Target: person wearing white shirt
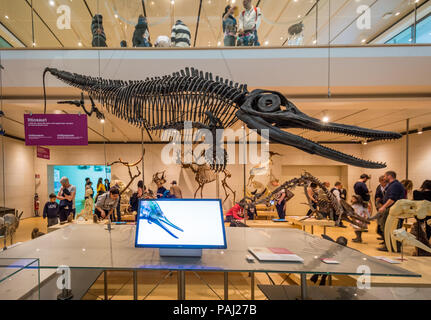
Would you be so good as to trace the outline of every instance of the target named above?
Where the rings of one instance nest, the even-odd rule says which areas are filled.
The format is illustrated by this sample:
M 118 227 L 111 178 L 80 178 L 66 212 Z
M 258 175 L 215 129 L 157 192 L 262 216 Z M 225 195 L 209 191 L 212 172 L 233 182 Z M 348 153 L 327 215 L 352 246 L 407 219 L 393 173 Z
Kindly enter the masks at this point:
M 262 14 L 260 8 L 251 6 L 251 0 L 243 0 L 243 5 L 245 10 L 241 13 L 239 17 L 238 40 L 238 46 L 259 46 L 258 37 L 257 32 L 261 23 L 262 18 Z
M 332 190 L 331 188 L 331 193 L 335 196 L 338 202 L 340 202 L 342 198 L 341 197 L 342 184 L 341 182 L 337 182 L 336 181 L 335 186 Z

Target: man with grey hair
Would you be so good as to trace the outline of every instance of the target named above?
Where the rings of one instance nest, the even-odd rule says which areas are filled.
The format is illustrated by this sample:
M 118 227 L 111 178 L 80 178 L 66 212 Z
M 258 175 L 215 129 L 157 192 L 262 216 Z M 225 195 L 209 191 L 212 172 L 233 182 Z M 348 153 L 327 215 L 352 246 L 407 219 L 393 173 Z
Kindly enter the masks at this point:
M 76 187 L 70 184 L 68 177 L 62 177 L 60 180 L 61 187 L 59 193 L 58 191 L 57 197 L 60 201 L 59 207 L 59 211 L 60 223 L 65 222 L 71 214 L 72 220 L 75 212 L 75 205 Z

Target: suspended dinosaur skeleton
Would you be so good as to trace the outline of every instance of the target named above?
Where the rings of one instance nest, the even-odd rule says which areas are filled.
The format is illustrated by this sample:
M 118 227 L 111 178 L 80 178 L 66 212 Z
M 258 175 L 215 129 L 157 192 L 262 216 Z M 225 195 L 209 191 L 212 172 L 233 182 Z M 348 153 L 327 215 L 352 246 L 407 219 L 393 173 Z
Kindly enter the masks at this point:
M 178 127 L 178 123 L 191 122 L 197 125 L 211 125 L 211 119 L 216 119 L 220 127 L 229 128 L 239 120 L 262 135 L 262 129 L 268 129 L 270 141 L 286 145 L 333 160 L 360 167 L 377 169 L 386 167 L 384 163 L 363 160 L 329 148 L 320 144 L 283 130 L 290 128 L 297 128 L 348 135 L 362 139 L 387 140 L 400 139 L 401 135 L 397 133 L 381 131 L 334 123 L 325 123 L 302 112 L 280 92 L 260 90 L 248 91 L 246 86 L 219 77 L 215 77 L 210 73 L 187 68 L 171 75 L 150 78 L 140 81 L 106 80 L 98 77 L 91 77 L 47 67 L 43 74 L 49 73 L 64 82 L 81 90 L 97 100 L 112 114 L 140 128 L 157 131 L 161 128 Z M 212 165 L 220 160 L 213 158 Z
M 346 201 L 342 200 L 339 203 L 336 198 L 325 186 L 321 181 L 306 171 L 305 173 L 298 178 L 294 178 L 282 184 L 277 188 L 267 197 L 257 201 L 257 204 L 262 203 L 266 203 L 272 199 L 277 194 L 283 189 L 289 190 L 299 186 L 304 188 L 305 194 L 307 195 L 306 189 L 311 183 L 315 183 L 324 193 L 327 199 L 327 203 L 323 204 L 318 204 L 318 208 L 317 210 L 312 207 L 310 199 L 309 202 L 309 206 L 313 213 L 320 219 L 324 218 L 324 215 L 331 216 L 331 211 L 338 216 L 337 225 L 340 225 L 341 221 L 343 220 L 362 228 L 364 223 L 369 224 L 370 222 L 366 219 L 356 214 L 354 210 Z M 319 210 L 320 207 L 329 209 L 329 212 L 323 212 Z

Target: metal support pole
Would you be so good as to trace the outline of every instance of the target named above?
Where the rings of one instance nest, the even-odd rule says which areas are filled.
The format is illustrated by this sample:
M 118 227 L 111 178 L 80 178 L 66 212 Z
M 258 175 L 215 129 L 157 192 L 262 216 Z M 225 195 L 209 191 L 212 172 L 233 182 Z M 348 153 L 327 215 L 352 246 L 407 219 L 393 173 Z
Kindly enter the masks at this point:
M 228 278 L 228 272 L 224 272 L 224 300 L 228 300 L 229 299 L 229 295 Z
M 408 179 L 409 177 L 409 139 L 410 123 L 410 119 L 407 119 L 406 122 L 406 177 L 404 178 Z
M 255 276 L 254 272 L 252 272 L 250 273 L 251 281 L 251 300 L 255 300 Z
M 332 275 L 329 275 L 328 278 L 328 285 L 331 286 L 332 286 L 332 285 L 333 281 L 332 283 L 333 278 Z
M 219 174 L 217 171 L 216 176 L 216 198 L 219 199 L 220 199 L 220 185 Z
M 138 288 L 137 271 L 135 270 L 133 270 L 133 298 L 134 300 L 138 300 Z
M 104 270 L 104 299 L 107 300 L 108 300 L 108 287 L 107 274 L 107 270 Z
M 417 43 L 417 4 L 415 1 L 414 6 L 415 4 L 414 15 L 414 24 L 413 33 L 413 37 L 412 41 L 414 45 L 415 44 Z
M 307 283 L 306 274 L 301 274 L 301 298 L 302 300 L 306 300 L 307 298 Z
M 178 271 L 177 273 L 178 283 L 177 287 L 178 291 L 178 300 L 185 300 L 185 271 Z
M 243 127 L 243 197 L 245 200 L 246 196 L 246 162 L 247 148 L 245 131 L 245 127 Z
M 145 181 L 144 176 L 145 178 L 144 169 L 144 161 L 145 163 L 144 158 L 145 153 L 144 142 L 144 130 L 142 127 L 141 132 L 141 136 L 142 152 L 142 180 L 144 185 L 145 185 Z
M 315 226 L 311 225 L 311 234 L 314 234 L 314 227 Z
M 316 45 L 318 41 L 318 4 L 319 0 L 316 0 L 316 22 L 315 37 Z

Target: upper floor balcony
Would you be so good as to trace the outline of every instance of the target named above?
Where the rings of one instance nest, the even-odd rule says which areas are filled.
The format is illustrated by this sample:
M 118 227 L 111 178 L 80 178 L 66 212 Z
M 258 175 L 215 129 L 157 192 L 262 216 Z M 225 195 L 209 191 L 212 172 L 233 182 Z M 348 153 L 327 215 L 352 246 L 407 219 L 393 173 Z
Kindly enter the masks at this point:
M 171 0 L 1 0 L 0 4 L 0 47 L 29 48 L 57 48 L 80 49 L 106 46 L 112 49 L 124 47 L 161 46 L 178 46 L 180 42 L 168 43 L 172 36 L 172 31 L 177 21 L 181 20 L 185 26 L 186 47 L 199 48 L 214 48 L 237 45 L 254 45 L 263 47 L 314 46 L 340 45 L 413 44 L 431 43 L 431 1 L 426 0 Z M 242 36 L 253 26 L 257 27 L 257 38 Z M 243 14 L 244 2 L 251 1 L 252 8 L 249 15 Z M 225 15 L 227 5 L 233 6 L 232 15 Z M 145 18 L 141 20 L 140 29 L 135 33 L 139 15 Z M 104 18 L 94 20 L 99 14 Z M 255 12 L 253 6 L 258 8 Z

